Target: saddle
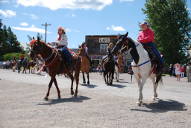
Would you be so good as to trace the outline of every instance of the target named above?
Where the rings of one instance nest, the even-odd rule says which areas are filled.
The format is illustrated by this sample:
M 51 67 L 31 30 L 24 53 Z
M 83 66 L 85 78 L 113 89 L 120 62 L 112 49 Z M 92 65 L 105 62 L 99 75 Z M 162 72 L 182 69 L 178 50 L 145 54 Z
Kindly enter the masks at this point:
M 163 66 L 160 62 L 160 60 L 157 56 L 153 51 L 151 47 L 145 46 L 143 46 L 146 51 L 148 52 L 149 58 L 150 58 L 153 69 L 153 71 L 154 73 L 161 72 L 163 68 Z

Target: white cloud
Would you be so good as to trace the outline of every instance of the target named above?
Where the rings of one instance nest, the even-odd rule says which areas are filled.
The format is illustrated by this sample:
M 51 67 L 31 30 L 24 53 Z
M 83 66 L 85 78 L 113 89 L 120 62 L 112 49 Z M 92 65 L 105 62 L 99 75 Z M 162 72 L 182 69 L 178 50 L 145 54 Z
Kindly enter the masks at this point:
M 40 18 L 34 14 L 24 13 L 22 14 L 30 17 L 30 18 L 36 20 Z
M 20 23 L 21 26 L 28 26 L 28 23 L 24 22 Z
M 110 27 L 106 27 L 107 30 L 118 31 L 127 31 L 121 26 L 117 26 L 113 25 Z
M 22 5 L 27 7 L 30 6 L 39 6 L 48 8 L 52 10 L 55 10 L 63 8 L 72 9 L 90 9 L 101 10 L 106 6 L 112 4 L 113 0 L 17 0 L 17 4 Z
M 1 10 L 0 8 L 0 15 L 4 15 L 2 16 L 9 18 L 15 16 L 16 16 L 16 12 L 11 10 Z
M 9 3 L 9 0 L 0 0 L 0 3 Z
M 32 32 L 45 33 L 45 30 L 40 28 L 38 28 L 33 25 L 30 27 L 12 27 L 13 29 L 21 31 L 27 31 Z M 48 32 L 46 33 L 50 33 L 52 32 Z
M 191 11 L 191 8 L 187 8 L 188 11 Z

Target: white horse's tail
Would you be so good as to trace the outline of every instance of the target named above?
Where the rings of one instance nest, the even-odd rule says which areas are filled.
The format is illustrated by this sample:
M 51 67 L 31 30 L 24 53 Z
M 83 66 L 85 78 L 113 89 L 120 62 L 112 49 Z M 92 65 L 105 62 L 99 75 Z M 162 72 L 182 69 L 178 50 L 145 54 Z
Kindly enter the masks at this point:
M 162 72 L 161 72 L 157 74 L 156 75 L 156 79 L 155 84 L 158 84 L 160 81 L 162 84 Z

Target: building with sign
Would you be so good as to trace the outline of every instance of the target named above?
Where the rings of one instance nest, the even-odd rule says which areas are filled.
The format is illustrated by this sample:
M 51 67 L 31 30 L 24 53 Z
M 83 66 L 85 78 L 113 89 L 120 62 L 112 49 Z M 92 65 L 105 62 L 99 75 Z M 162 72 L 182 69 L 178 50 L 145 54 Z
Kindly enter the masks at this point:
M 85 41 L 87 45 L 88 49 L 89 56 L 90 56 L 92 61 L 92 65 L 95 69 L 96 68 L 103 56 L 107 55 L 107 50 L 108 44 L 112 42 L 112 43 L 116 43 L 118 38 L 118 35 L 88 35 L 85 37 Z

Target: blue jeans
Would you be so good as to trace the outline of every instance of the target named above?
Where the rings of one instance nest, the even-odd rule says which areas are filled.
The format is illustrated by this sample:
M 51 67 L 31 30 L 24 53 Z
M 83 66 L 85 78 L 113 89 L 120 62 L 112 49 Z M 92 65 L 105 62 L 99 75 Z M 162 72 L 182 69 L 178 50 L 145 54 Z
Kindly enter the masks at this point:
M 150 47 L 152 51 L 157 57 L 159 60 L 161 64 L 163 64 L 163 60 L 158 50 L 157 49 L 156 45 L 154 44 L 156 43 L 150 42 L 148 43 L 143 43 L 141 44 L 145 47 Z
M 61 51 L 64 55 L 64 57 L 63 55 L 65 62 L 66 60 L 66 63 L 70 65 L 71 63 L 72 65 L 72 56 L 67 47 L 64 47 L 60 49 Z

